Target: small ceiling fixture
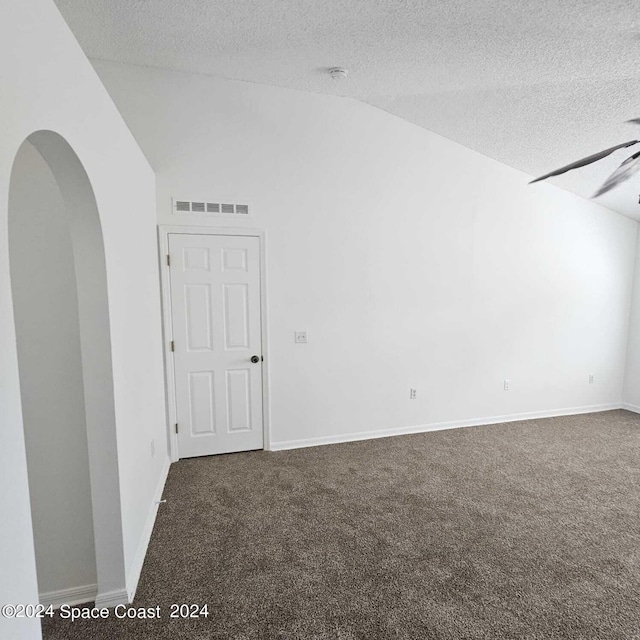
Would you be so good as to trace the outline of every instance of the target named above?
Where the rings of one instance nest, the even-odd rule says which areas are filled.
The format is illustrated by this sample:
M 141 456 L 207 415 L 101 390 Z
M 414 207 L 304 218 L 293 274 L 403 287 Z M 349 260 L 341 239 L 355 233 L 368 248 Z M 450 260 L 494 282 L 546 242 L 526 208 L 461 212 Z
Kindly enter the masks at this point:
M 344 68 L 340 67 L 329 68 L 328 72 L 330 76 L 333 80 L 345 80 L 348 75 L 348 70 Z

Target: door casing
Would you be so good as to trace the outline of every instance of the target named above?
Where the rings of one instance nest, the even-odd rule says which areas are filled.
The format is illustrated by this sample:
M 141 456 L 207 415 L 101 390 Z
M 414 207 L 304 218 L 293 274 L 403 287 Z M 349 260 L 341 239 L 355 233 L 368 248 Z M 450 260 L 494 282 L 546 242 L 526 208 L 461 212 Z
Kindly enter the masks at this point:
M 267 312 L 266 261 L 266 235 L 264 230 L 258 229 L 207 227 L 180 225 L 160 225 L 158 229 L 159 251 L 162 297 L 163 337 L 163 347 L 165 371 L 165 384 L 168 422 L 167 433 L 171 462 L 179 460 L 178 442 L 175 426 L 177 419 L 174 358 L 170 343 L 173 338 L 169 265 L 166 263 L 169 252 L 169 234 L 258 237 L 260 249 L 260 308 L 262 351 L 263 358 L 262 367 L 262 415 L 264 450 L 271 451 L 269 385 L 269 358 Z

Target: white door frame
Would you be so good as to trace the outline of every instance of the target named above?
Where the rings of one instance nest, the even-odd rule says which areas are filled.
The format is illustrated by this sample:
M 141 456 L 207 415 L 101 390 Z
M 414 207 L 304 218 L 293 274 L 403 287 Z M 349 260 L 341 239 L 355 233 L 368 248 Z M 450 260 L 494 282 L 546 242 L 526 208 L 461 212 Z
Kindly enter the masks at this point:
M 169 251 L 169 234 L 258 237 L 260 249 L 260 308 L 262 351 L 262 395 L 263 449 L 271 451 L 270 426 L 269 377 L 266 269 L 266 236 L 264 230 L 258 229 L 188 226 L 190 225 L 158 225 L 159 251 L 161 279 L 165 378 L 168 423 L 167 428 L 171 462 L 178 461 L 178 442 L 175 426 L 177 419 L 174 355 L 170 348 L 173 337 L 171 306 L 170 276 L 167 258 Z

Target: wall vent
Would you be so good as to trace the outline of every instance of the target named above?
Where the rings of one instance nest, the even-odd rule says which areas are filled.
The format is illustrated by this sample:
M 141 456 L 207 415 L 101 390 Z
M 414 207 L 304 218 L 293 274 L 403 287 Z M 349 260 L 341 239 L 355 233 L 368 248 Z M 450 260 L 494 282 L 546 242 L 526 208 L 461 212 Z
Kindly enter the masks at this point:
M 226 201 L 193 200 L 179 199 L 173 198 L 173 213 L 188 213 L 216 215 L 250 216 L 250 204 L 231 203 Z

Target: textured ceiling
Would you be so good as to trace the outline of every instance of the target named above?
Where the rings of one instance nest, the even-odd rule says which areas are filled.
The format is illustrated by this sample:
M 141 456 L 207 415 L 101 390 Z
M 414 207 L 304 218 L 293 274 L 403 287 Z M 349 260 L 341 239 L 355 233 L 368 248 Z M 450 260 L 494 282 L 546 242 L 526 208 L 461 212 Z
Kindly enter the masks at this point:
M 378 107 L 528 173 L 538 175 L 593 152 L 640 135 L 640 128 L 624 124 L 628 118 L 640 117 L 640 14 L 636 3 L 624 0 L 397 0 L 89 0 L 55 0 L 89 57 L 174 69 L 315 92 L 349 96 Z M 630 152 L 624 149 L 603 162 L 554 180 L 557 185 L 588 197 Z M 640 175 L 636 180 L 599 200 L 603 205 L 640 220 Z M 332 81 L 325 72 L 331 66 L 346 66 L 351 72 L 347 81 Z

